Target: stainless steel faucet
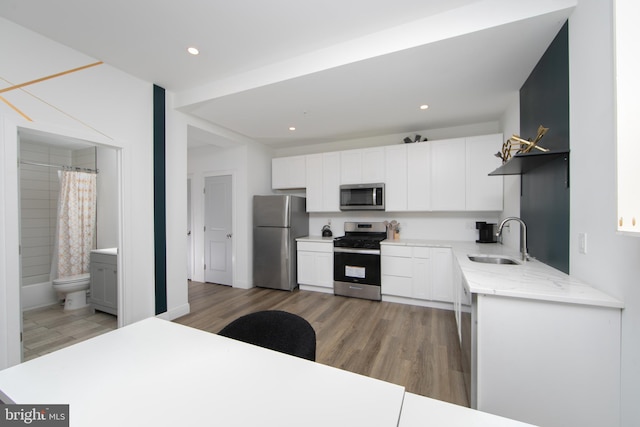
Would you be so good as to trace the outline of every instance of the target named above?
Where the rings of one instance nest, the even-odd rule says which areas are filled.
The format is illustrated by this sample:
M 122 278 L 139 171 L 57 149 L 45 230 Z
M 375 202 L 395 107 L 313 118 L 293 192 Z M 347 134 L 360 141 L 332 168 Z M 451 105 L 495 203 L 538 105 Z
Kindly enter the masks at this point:
M 500 224 L 496 235 L 500 240 L 502 237 L 502 232 L 504 227 L 507 222 L 512 221 L 516 221 L 520 223 L 521 227 L 521 255 L 523 261 L 529 261 L 529 256 L 527 252 L 527 233 L 526 226 L 525 222 L 521 219 L 517 217 L 509 217 L 505 218 Z

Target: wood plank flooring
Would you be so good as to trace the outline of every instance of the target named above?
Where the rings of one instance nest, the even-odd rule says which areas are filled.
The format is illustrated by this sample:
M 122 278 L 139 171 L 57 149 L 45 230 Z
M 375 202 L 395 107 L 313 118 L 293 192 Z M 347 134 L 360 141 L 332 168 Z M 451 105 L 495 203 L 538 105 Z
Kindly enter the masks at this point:
M 31 310 L 23 312 L 23 362 L 99 335 L 117 328 L 117 317 L 109 314 L 95 311 L 90 307 L 65 312 L 60 304 Z
M 189 300 L 191 313 L 174 321 L 179 323 L 214 333 L 239 316 L 255 311 L 271 309 L 285 310 L 300 315 L 310 322 L 317 334 L 317 362 L 401 385 L 410 392 L 469 407 L 461 367 L 461 359 L 453 311 L 449 311 L 384 302 L 377 302 L 298 290 L 291 292 L 258 288 L 245 290 L 207 283 L 189 282 Z

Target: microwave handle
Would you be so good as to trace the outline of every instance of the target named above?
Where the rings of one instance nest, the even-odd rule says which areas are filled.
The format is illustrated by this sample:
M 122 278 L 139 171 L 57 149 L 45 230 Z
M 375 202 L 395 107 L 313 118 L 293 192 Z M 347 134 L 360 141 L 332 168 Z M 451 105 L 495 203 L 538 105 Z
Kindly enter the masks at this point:
M 375 186 L 372 188 L 372 192 L 373 206 L 377 206 L 377 192 Z

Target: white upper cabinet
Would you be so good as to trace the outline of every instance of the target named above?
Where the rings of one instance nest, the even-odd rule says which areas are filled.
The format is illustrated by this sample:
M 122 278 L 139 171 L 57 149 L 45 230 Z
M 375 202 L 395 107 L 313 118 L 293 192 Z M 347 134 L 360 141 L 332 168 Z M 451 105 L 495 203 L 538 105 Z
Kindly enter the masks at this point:
M 291 157 L 272 158 L 272 188 L 276 189 L 306 188 L 306 156 L 293 156 Z
M 328 152 L 330 153 L 315 154 L 306 156 L 306 193 L 307 201 L 306 206 L 308 212 L 335 212 L 339 211 L 340 160 L 340 152 Z
M 322 154 L 306 155 L 306 208 L 307 212 L 321 212 L 324 206 L 323 175 L 323 161 Z
M 502 162 L 494 155 L 502 148 L 502 134 L 403 144 L 396 144 L 387 146 L 272 159 L 272 189 L 290 189 L 307 188 L 307 212 L 339 212 L 339 185 L 344 184 L 385 183 L 385 198 L 386 210 L 390 212 L 459 211 L 501 211 L 503 207 L 503 179 L 499 176 L 488 176 Z
M 340 170 L 341 184 L 355 184 L 384 182 L 385 176 L 384 147 L 377 147 L 375 148 L 349 150 L 340 152 Z
M 466 138 L 466 211 L 503 211 L 503 176 L 489 176 L 488 174 L 497 168 L 502 164 L 501 160 L 494 154 L 501 151 L 502 143 L 502 134 L 495 134 Z
M 429 142 L 423 142 L 421 143 L 412 143 L 406 145 L 407 151 L 407 211 L 431 211 L 431 146 Z
M 385 183 L 385 211 L 406 211 L 408 204 L 408 193 L 407 144 L 397 144 L 399 145 L 388 146 L 384 148 L 385 172 L 386 172 Z
M 465 138 L 453 139 L 429 142 L 431 146 L 431 169 L 432 173 L 431 190 L 431 209 L 437 211 L 464 211 L 466 208 L 466 147 Z

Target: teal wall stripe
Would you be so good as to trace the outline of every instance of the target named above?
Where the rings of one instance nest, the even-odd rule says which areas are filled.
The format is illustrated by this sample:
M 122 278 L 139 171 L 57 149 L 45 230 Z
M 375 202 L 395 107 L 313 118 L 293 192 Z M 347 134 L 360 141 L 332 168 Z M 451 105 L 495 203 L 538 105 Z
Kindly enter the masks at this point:
M 165 89 L 154 84 L 153 91 L 153 135 L 154 189 L 154 234 L 155 266 L 155 315 L 167 312 L 166 266 L 166 161 L 165 153 L 166 135 L 165 100 Z
M 567 154 L 521 176 L 521 186 L 520 215 L 527 225 L 528 233 L 527 240 L 529 253 L 541 261 L 569 274 L 570 217 L 569 158 Z M 520 90 L 520 135 L 524 138 L 535 138 L 539 124 L 550 129 L 540 142 L 541 146 L 554 150 L 566 150 L 570 148 L 569 120 L 569 62 L 568 23 L 565 23 Z

